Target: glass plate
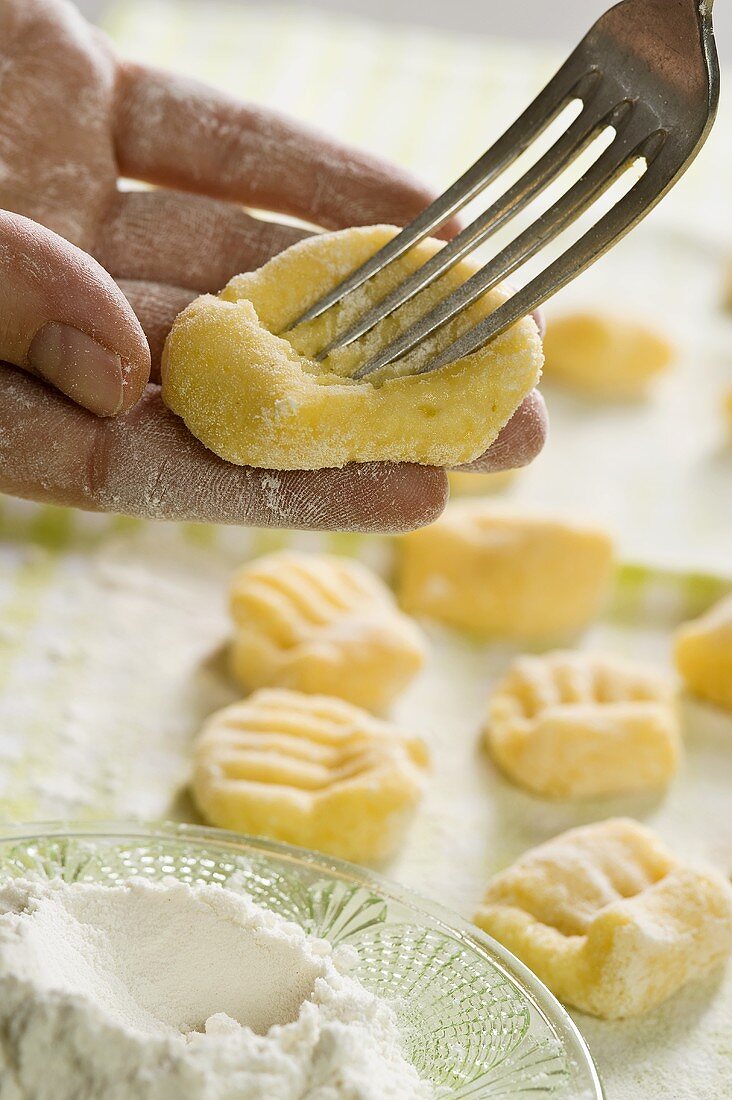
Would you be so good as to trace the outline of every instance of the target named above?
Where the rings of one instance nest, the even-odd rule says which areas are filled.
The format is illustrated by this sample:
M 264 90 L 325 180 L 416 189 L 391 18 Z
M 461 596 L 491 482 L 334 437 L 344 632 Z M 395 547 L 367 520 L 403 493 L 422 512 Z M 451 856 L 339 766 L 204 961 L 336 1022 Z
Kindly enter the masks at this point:
M 392 1001 L 403 1030 L 405 1053 L 422 1077 L 436 1085 L 439 1096 L 477 1100 L 542 1096 L 565 1100 L 601 1100 L 603 1093 L 587 1047 L 569 1016 L 540 982 L 505 949 L 465 921 L 357 867 L 307 851 L 223 831 L 183 825 L 147 826 L 121 823 L 12 826 L 0 836 L 0 884 L 14 877 L 60 877 L 65 880 L 116 884 L 138 875 L 157 880 L 169 876 L 196 883 L 218 883 L 251 896 L 257 903 L 302 926 L 309 933 L 353 946 L 359 956 L 354 975 L 371 991 Z

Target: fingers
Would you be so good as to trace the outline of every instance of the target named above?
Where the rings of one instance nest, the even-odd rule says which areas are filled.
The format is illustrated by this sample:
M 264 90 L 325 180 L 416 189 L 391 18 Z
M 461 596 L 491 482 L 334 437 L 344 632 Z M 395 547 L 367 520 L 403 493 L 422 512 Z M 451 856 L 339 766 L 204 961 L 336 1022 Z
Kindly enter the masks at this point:
M 141 325 L 150 348 L 151 364 L 151 382 L 158 382 L 160 377 L 160 360 L 165 340 L 176 317 L 196 296 L 196 292 L 179 287 L 139 280 L 120 280 L 119 286 L 132 307 Z
M 121 174 L 172 188 L 201 193 L 295 216 L 329 229 L 383 222 L 405 225 L 430 202 L 433 196 L 407 173 L 371 155 L 343 145 L 274 111 L 239 103 L 223 93 L 165 72 L 129 63 L 120 64 L 119 94 L 115 133 L 116 151 Z M 456 226 L 452 223 L 444 228 L 442 235 L 451 236 Z
M 251 217 L 234 204 L 175 191 L 132 191 L 119 193 L 100 232 L 93 252 L 99 261 L 116 279 L 133 279 L 165 283 L 202 292 L 218 292 L 235 274 L 255 269 L 288 246 L 308 235 L 303 229 Z
M 233 466 L 218 459 L 193 438 L 182 423 L 165 408 L 155 387 L 148 387 L 141 401 L 126 415 L 101 421 L 55 395 L 33 378 L 6 366 L 0 366 L 0 490 L 24 497 L 98 511 L 111 511 L 151 518 L 295 528 L 376 531 L 401 531 L 433 521 L 445 505 L 447 489 L 444 471 L 423 467 L 372 464 L 335 470 L 278 473 Z
M 544 401 L 540 393 L 534 389 L 524 400 L 487 452 L 472 462 L 461 467 L 463 471 L 492 472 L 520 468 L 532 462 L 543 448 L 548 432 L 548 418 Z
M 130 306 L 108 273 L 91 257 L 54 233 L 22 216 L 0 210 L 0 358 L 41 377 L 96 415 L 111 416 L 134 405 L 148 380 L 150 366 L 149 351 L 141 328 Z

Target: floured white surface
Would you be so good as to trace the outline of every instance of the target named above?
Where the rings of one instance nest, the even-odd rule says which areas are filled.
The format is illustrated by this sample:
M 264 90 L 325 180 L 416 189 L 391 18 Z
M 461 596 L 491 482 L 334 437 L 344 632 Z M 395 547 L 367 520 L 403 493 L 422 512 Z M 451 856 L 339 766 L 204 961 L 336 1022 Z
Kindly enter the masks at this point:
M 189 746 L 206 714 L 237 697 L 226 676 L 220 650 L 229 630 L 224 606 L 228 576 L 249 549 L 246 532 L 230 532 L 216 543 L 201 542 L 202 533 L 161 526 L 108 537 L 100 545 L 56 555 L 38 546 L 2 546 L 3 580 L 13 579 L 17 614 L 6 590 L 0 653 L 0 811 L 6 819 L 110 816 L 196 820 L 184 791 L 189 769 Z M 732 815 L 728 812 L 732 778 L 732 721 L 705 707 L 688 704 L 685 713 L 686 762 L 668 795 L 572 804 L 545 802 L 515 789 L 496 772 L 480 748 L 479 731 L 489 687 L 513 655 L 509 648 L 477 646 L 458 636 L 432 627 L 429 666 L 395 709 L 395 716 L 429 740 L 435 761 L 432 782 L 399 858 L 383 869 L 387 875 L 470 917 L 492 872 L 504 866 L 525 849 L 566 828 L 615 814 L 630 814 L 655 827 L 678 853 L 732 870 Z M 669 1004 L 641 1021 L 609 1024 L 576 1014 L 605 1079 L 611 1100 L 647 1100 L 651 1096 L 720 1098 L 727 1096 L 732 1022 L 732 972 L 687 988 Z M 583 644 L 663 663 L 668 658 L 669 632 L 663 623 L 658 629 L 601 624 L 588 635 Z M 360 553 L 375 562 L 389 557 L 383 542 L 363 540 Z M 294 537 L 303 546 L 318 545 L 311 535 Z

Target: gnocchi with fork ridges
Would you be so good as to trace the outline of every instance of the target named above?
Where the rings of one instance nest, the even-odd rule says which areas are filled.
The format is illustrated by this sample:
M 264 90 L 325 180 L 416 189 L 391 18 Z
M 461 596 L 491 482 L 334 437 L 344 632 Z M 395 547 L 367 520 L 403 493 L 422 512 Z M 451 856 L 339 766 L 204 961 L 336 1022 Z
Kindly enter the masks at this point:
M 591 1014 L 608 1019 L 631 1017 L 650 1011 L 684 986 L 724 962 L 732 948 L 732 888 L 723 876 L 710 869 L 692 867 L 678 860 L 651 830 L 630 819 L 614 819 L 567 831 L 523 855 L 511 867 L 493 877 L 474 922 L 518 956 L 562 1001 Z
M 234 577 L 230 592 L 230 606 L 236 632 L 230 648 L 230 667 L 235 680 L 246 691 L 270 686 L 339 697 L 377 713 L 385 710 L 401 694 L 425 663 L 426 645 L 420 628 L 399 610 L 389 589 L 375 574 L 359 562 L 340 556 L 285 551 L 254 560 L 242 567 Z
M 430 756 L 423 740 L 340 699 L 265 688 L 246 700 L 211 715 L 195 745 L 192 790 L 197 806 L 210 824 L 307 847 L 358 862 L 378 862 L 388 857 L 395 850 L 426 785 Z
M 495 762 L 510 779 L 538 795 L 556 798 L 594 797 L 662 788 L 668 784 L 676 772 L 681 750 L 680 732 L 674 688 L 665 676 L 644 666 L 597 653 L 561 651 L 541 656 L 524 656 L 515 661 L 491 695 L 485 731 L 486 744 Z

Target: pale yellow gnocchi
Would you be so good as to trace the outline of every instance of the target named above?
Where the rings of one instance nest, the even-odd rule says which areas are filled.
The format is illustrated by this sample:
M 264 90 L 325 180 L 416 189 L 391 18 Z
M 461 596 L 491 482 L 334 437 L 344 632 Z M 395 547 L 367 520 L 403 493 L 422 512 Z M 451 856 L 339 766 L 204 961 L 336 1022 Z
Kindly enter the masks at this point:
M 492 880 L 474 921 L 526 963 L 562 1001 L 602 1018 L 632 1017 L 651 1010 L 687 983 L 722 963 L 732 948 L 732 887 L 719 873 L 682 864 L 651 831 L 632 820 L 614 819 L 569 831 L 528 852 Z
M 519 470 L 507 470 L 484 473 L 483 472 L 449 471 L 448 476 L 451 494 L 455 496 L 476 496 L 499 493 L 511 485 L 519 474 Z
M 613 573 L 613 544 L 604 530 L 571 521 L 512 511 L 488 501 L 460 501 L 452 503 L 436 523 L 402 537 L 398 587 L 401 606 L 410 614 L 423 615 L 450 626 L 488 636 L 532 640 L 560 638 L 583 628 L 599 614 L 607 598 Z
M 723 600 L 702 617 L 681 627 L 676 633 L 674 648 L 676 666 L 689 690 L 701 698 L 728 710 L 732 711 L 732 596 Z
M 429 755 L 424 741 L 339 699 L 266 688 L 242 702 L 219 711 L 210 717 L 195 744 L 192 790 L 196 804 L 207 821 L 213 825 L 283 841 L 359 862 L 379 862 L 393 853 L 424 790 L 429 770 Z
M 390 591 L 376 575 L 356 561 L 337 556 L 286 551 L 257 559 L 243 566 L 234 577 L 230 592 L 230 607 L 236 630 L 230 651 L 230 666 L 235 679 L 246 692 L 265 686 L 283 687 L 305 692 L 337 696 L 376 712 L 386 709 L 405 688 L 424 664 L 426 648 L 420 628 L 398 609 Z
M 507 291 L 499 287 L 486 294 L 395 365 L 360 381 L 352 378 L 358 368 L 476 271 L 476 262 L 463 261 L 357 341 L 318 360 L 318 353 L 442 246 L 437 240 L 425 240 L 315 321 L 289 329 L 302 312 L 389 241 L 398 230 L 388 226 L 367 226 L 314 235 L 297 243 L 254 272 L 235 276 L 218 296 L 202 295 L 179 314 L 167 339 L 161 364 L 163 400 L 207 447 L 229 462 L 281 470 L 338 467 L 353 461 L 404 461 L 451 467 L 475 459 L 486 450 L 539 379 L 543 357 L 536 321 L 527 317 L 480 350 L 435 372 L 418 373 L 428 360 L 506 300 Z
M 649 327 L 627 320 L 595 313 L 578 313 L 552 319 L 548 324 L 544 343 L 546 360 L 544 369 L 546 377 L 598 397 L 628 399 L 643 396 L 654 380 L 668 370 L 674 356 L 674 349 L 668 340 Z
M 657 789 L 667 785 L 677 770 L 680 752 L 680 731 L 673 689 L 666 678 L 643 666 L 599 654 L 576 652 L 557 652 L 517 659 L 491 695 L 485 731 L 485 741 L 495 762 L 511 780 L 535 793 L 552 798 L 594 797 Z

